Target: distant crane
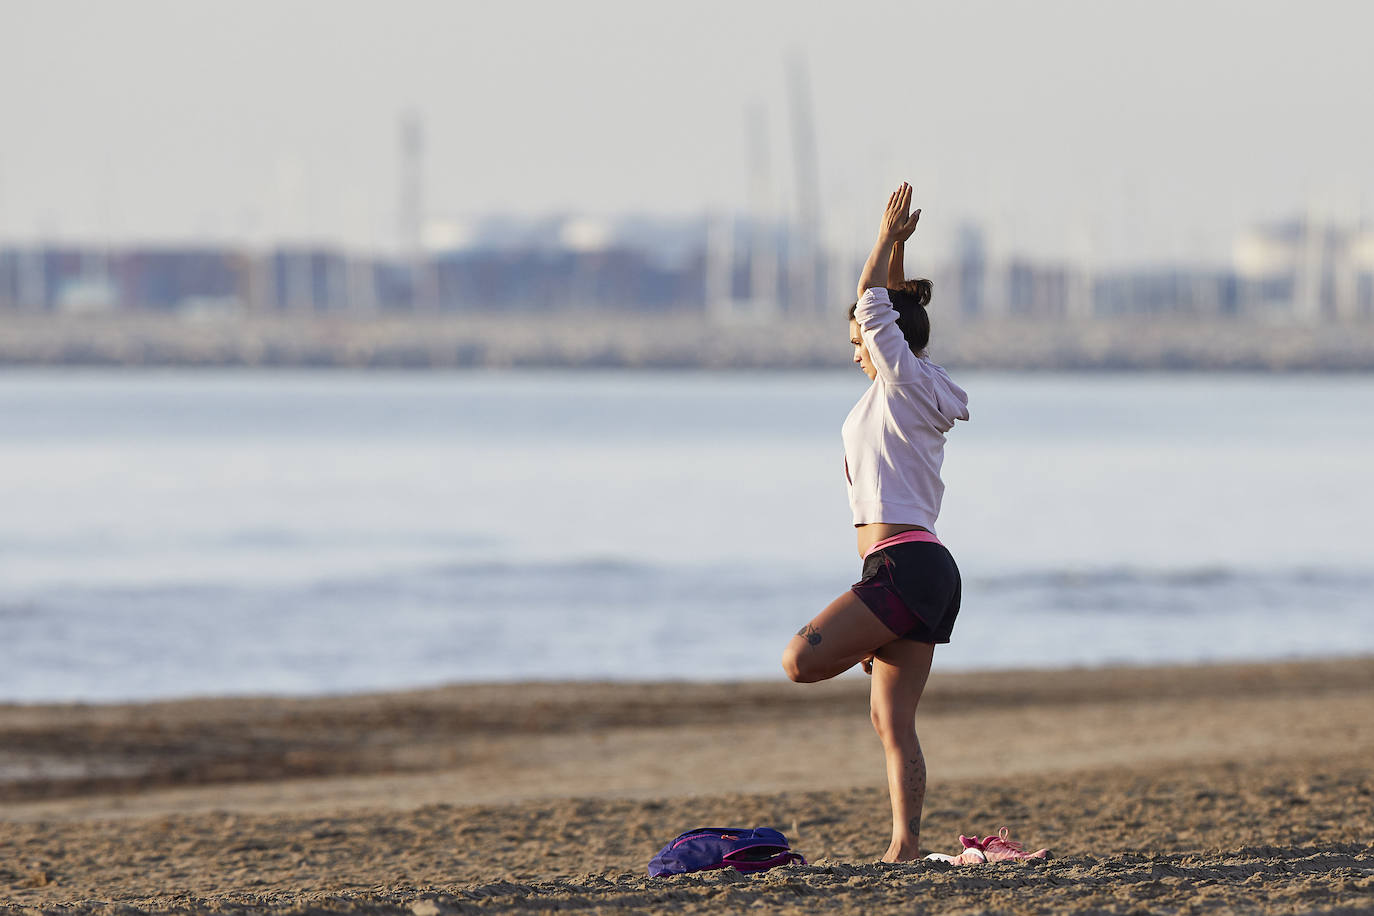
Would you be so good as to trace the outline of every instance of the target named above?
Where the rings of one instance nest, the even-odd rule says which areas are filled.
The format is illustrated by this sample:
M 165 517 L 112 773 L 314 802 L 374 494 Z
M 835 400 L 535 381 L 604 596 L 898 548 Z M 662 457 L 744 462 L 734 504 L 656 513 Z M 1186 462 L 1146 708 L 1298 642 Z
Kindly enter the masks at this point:
M 723 213 L 713 213 L 708 216 L 706 228 L 705 293 L 707 311 L 713 320 L 720 323 L 728 323 L 735 318 L 735 301 L 733 293 L 733 284 L 735 244 L 733 214 L 727 211 Z
M 418 313 L 431 314 L 438 312 L 438 298 L 433 275 L 426 256 L 423 237 L 424 203 L 422 186 L 423 168 L 423 129 L 420 115 L 414 111 L 404 114 L 401 121 L 400 145 L 399 228 L 403 254 L 409 265 L 412 308 Z
M 1326 268 L 1326 228 L 1319 216 L 1316 206 L 1309 202 L 1302 224 L 1301 251 L 1294 289 L 1294 313 L 1301 321 L 1314 321 L 1321 317 L 1324 280 Z
M 820 222 L 819 185 L 816 144 L 809 77 L 805 58 L 797 51 L 788 60 L 788 79 L 792 119 L 792 141 L 794 160 L 797 211 L 792 240 L 795 247 L 789 305 L 792 310 L 814 313 L 820 310 L 816 292 L 819 288 L 817 234 Z
M 737 309 L 743 304 L 752 320 L 773 318 L 778 309 L 778 250 L 773 207 L 766 107 L 755 103 L 746 109 L 746 133 L 748 152 L 749 198 L 749 294 L 747 302 L 735 304 Z

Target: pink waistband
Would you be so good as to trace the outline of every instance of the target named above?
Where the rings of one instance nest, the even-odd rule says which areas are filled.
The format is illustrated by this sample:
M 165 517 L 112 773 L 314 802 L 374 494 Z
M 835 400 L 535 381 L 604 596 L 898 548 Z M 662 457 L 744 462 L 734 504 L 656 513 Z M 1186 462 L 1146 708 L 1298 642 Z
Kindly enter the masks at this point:
M 875 551 L 900 544 L 918 542 L 941 543 L 933 533 L 925 530 L 911 530 L 877 541 L 864 555 L 864 559 Z

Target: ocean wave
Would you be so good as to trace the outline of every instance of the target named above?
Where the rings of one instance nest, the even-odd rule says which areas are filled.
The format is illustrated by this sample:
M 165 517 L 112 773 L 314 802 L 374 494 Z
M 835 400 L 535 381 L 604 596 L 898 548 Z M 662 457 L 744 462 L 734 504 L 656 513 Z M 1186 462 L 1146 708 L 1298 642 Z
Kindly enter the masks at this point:
M 601 555 L 559 559 L 492 556 L 367 571 L 322 571 L 296 579 L 256 581 L 215 576 L 196 580 L 76 584 L 71 581 L 0 595 L 0 617 L 55 603 L 65 605 L 110 603 L 128 607 L 144 601 L 170 607 L 180 602 L 277 602 L 296 606 L 344 600 L 357 604 L 402 601 L 463 605 L 487 600 L 561 602 L 571 606 L 633 602 L 679 608 L 722 601 L 787 602 L 791 596 L 803 601 L 839 592 L 846 584 L 828 570 L 785 570 L 730 566 L 683 566 Z M 1374 570 L 1302 567 L 1283 570 L 1251 570 L 1220 566 L 1168 569 L 1118 567 L 1027 570 L 1003 575 L 973 575 L 964 579 L 965 606 L 992 605 L 1032 611 L 1126 611 L 1144 609 L 1193 613 L 1210 607 L 1266 607 L 1308 602 L 1318 593 L 1323 602 L 1350 603 L 1374 591 Z
M 311 608 L 339 606 L 386 608 L 400 603 L 458 608 L 492 602 L 575 608 L 631 606 L 651 612 L 656 607 L 682 609 L 724 603 L 792 603 L 804 614 L 818 600 L 822 605 L 845 586 L 832 575 L 792 571 L 762 571 L 732 566 L 681 566 L 593 554 L 582 558 L 550 559 L 505 556 L 396 567 L 371 571 L 327 571 L 298 578 L 245 580 L 217 574 L 175 581 L 74 583 L 70 580 L 17 590 L 0 586 L 0 601 L 23 602 L 46 611 L 105 608 L 145 613 L 152 607 L 171 610 L 180 607 L 291 607 L 308 613 Z
M 38 603 L 33 601 L 22 601 L 16 602 L 0 601 L 0 620 L 11 622 L 35 619 L 41 615 L 42 609 Z
M 988 592 L 1011 591 L 1029 588 L 1050 588 L 1067 590 L 1130 587 L 1155 587 L 1189 589 L 1224 588 L 1240 585 L 1311 585 L 1345 587 L 1374 586 L 1374 570 L 1330 569 L 1304 567 L 1282 570 L 1257 570 L 1215 566 L 1198 567 L 1189 569 L 1152 569 L 1123 566 L 1092 569 L 1033 570 L 1003 575 L 970 577 L 968 583 Z
M 0 700 L 116 699 L 257 691 L 327 693 L 412 686 L 424 682 L 533 678 L 776 676 L 779 646 L 838 592 L 832 571 L 758 566 L 682 566 L 594 554 L 557 560 L 505 556 L 295 582 L 204 582 L 103 586 L 70 582 L 28 596 L 0 595 Z M 955 644 L 942 655 L 957 666 L 1004 667 L 1194 660 L 1202 656 L 1262 658 L 1358 651 L 1374 643 L 1367 621 L 1372 571 L 1302 568 L 1256 572 L 1221 567 L 1169 570 L 1113 567 L 969 577 Z M 1318 610 L 1324 626 L 1293 628 L 1295 616 Z
M 1147 614 L 1185 617 L 1247 615 L 1284 618 L 1296 612 L 1320 609 L 1327 614 L 1351 613 L 1368 604 L 1366 597 L 1374 586 L 1374 570 L 1300 568 L 1273 570 L 1250 570 L 1226 567 L 1157 570 L 1129 567 L 1113 567 L 1104 569 L 1036 571 L 1007 575 L 974 578 L 965 584 L 965 605 L 982 605 L 1030 614 L 1115 615 Z
M 358 548 L 475 550 L 496 548 L 500 543 L 489 536 L 469 532 L 424 530 L 375 532 L 366 530 L 304 529 L 281 526 L 262 526 L 211 533 L 163 531 L 153 535 L 129 533 L 112 529 L 97 529 L 49 534 L 0 535 L 0 555 L 67 557 L 75 558 L 97 554 L 105 556 L 134 556 L 169 551 L 235 551 L 265 549 L 291 549 L 303 551 Z

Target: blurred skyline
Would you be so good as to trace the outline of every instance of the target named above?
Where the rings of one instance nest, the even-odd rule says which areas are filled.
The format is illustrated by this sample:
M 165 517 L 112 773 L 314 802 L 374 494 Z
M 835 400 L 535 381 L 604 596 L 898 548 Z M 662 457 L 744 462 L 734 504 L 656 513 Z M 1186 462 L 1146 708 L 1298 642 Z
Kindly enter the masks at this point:
M 787 70 L 804 66 L 816 138 L 821 242 L 843 250 L 865 245 L 889 185 L 910 178 L 926 215 L 920 238 L 932 257 L 947 256 L 961 222 L 988 224 L 997 250 L 1101 263 L 1231 262 L 1235 237 L 1249 226 L 1311 213 L 1350 224 L 1367 224 L 1374 204 L 1374 125 L 1367 113 L 1374 61 L 1363 45 L 1374 24 L 1374 7 L 1356 3 L 1003 3 L 699 4 L 672 7 L 608 0 L 573 5 L 311 2 L 210 5 L 152 2 L 43 4 L 10 0 L 2 6 L 7 36 L 0 67 L 0 243 L 69 240 L 111 245 L 192 240 L 260 245 L 303 240 L 379 251 L 404 248 L 400 123 L 411 112 L 423 126 L 422 207 L 425 222 L 458 225 L 495 214 L 692 215 L 733 211 L 789 222 L 798 214 Z M 761 189 L 749 162 L 761 147 L 769 164 Z

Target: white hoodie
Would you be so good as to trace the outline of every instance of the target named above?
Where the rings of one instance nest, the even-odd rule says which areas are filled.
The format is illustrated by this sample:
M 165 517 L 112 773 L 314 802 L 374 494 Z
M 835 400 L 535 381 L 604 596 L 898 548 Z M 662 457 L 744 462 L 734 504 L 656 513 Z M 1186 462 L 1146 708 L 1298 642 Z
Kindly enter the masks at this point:
M 945 488 L 940 476 L 946 432 L 959 420 L 968 420 L 967 394 L 949 378 L 944 369 L 912 351 L 899 327 L 886 288 L 867 289 L 856 305 L 855 316 L 877 377 L 849 414 L 842 427 L 850 501 L 855 526 L 877 522 L 918 525 L 933 531 Z

